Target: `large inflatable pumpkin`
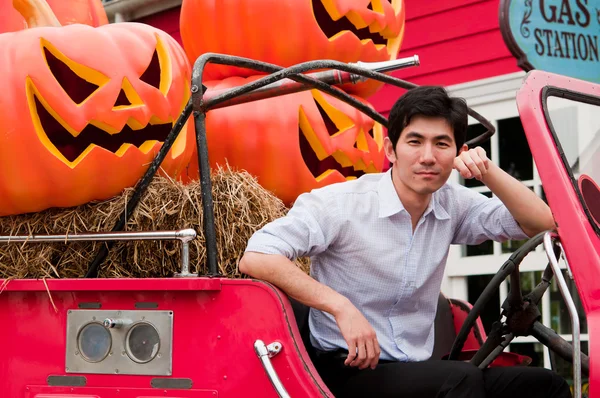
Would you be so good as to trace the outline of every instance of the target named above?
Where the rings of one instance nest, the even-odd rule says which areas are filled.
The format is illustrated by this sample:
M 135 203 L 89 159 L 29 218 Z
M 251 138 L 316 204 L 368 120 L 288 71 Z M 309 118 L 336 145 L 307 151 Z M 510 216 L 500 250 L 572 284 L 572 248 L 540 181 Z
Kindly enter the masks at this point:
M 0 35 L 0 48 L 4 49 L 0 62 L 0 204 L 0 215 L 39 211 L 47 208 L 75 206 L 92 200 L 109 198 L 134 185 L 150 164 L 189 98 L 190 66 L 181 47 L 170 35 L 147 25 L 132 23 L 120 23 L 95 28 L 85 25 L 70 25 L 62 27 L 38 27 Z M 162 172 L 176 177 L 189 161 L 193 148 L 193 130 L 185 127 L 162 164 Z M 30 26 L 52 14 L 44 0 L 15 0 L 15 7 L 19 5 Z
M 383 145 L 384 132 L 381 125 L 346 103 L 317 90 L 312 90 L 209 111 L 207 115 L 207 135 L 210 165 L 214 168 L 227 162 L 233 168 L 246 170 L 257 177 L 260 184 L 274 193 L 287 204 L 291 204 L 299 195 L 312 189 L 358 177 L 366 173 L 382 171 L 385 160 Z M 219 81 L 211 81 L 203 83 L 210 89 L 220 90 L 241 85 L 258 77 L 245 78 L 233 77 Z M 198 179 L 197 157 L 194 153 L 188 172 L 188 178 Z
M 97 27 L 108 23 L 108 19 L 103 7 L 101 0 L 46 0 L 61 25 L 66 25 L 78 23 Z M 0 33 L 19 31 L 27 28 L 27 24 L 24 17 L 12 6 L 13 0 L 0 0 Z
M 404 33 L 405 12 L 403 0 L 183 0 L 180 21 L 181 37 L 187 54 L 192 64 L 202 54 L 208 52 L 221 53 L 245 57 L 275 64 L 286 67 L 302 62 L 319 59 L 331 59 L 348 63 L 360 61 L 371 62 L 391 60 L 396 58 Z M 232 76 L 250 76 L 258 73 L 250 70 L 209 64 L 204 75 L 205 80 L 218 80 Z M 375 80 L 355 86 L 347 85 L 345 90 L 366 96 L 371 94 L 382 85 Z

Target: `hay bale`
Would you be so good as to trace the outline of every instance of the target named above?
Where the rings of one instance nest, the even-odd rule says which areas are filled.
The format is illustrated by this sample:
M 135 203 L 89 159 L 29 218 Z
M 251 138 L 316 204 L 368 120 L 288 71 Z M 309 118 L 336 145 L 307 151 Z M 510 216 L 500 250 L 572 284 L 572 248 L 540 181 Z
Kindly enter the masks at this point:
M 218 253 L 218 263 L 221 273 L 230 277 L 241 277 L 237 267 L 250 236 L 263 225 L 285 214 L 288 210 L 279 199 L 259 185 L 256 179 L 246 172 L 238 172 L 228 168 L 215 171 L 212 176 L 214 205 Z M 200 184 L 196 182 L 186 185 L 157 176 L 150 185 L 144 197 L 129 220 L 125 230 L 133 231 L 174 230 L 193 227 L 199 235 L 190 245 L 190 271 L 196 273 L 201 266 L 203 275 L 208 271 L 204 268 L 206 252 L 203 230 L 201 193 Z M 98 251 L 102 242 L 73 242 L 69 243 L 0 243 L 0 278 L 77 278 L 84 276 L 88 265 Z M 133 194 L 133 189 L 126 189 L 121 195 L 106 201 L 94 202 L 68 209 L 51 209 L 43 212 L 0 218 L 0 235 L 69 234 L 88 232 L 106 232 L 112 229 L 124 208 L 127 201 Z M 132 241 L 115 243 L 101 268 L 100 277 L 170 277 L 180 270 L 180 241 Z M 302 259 L 298 263 L 306 272 L 308 261 Z

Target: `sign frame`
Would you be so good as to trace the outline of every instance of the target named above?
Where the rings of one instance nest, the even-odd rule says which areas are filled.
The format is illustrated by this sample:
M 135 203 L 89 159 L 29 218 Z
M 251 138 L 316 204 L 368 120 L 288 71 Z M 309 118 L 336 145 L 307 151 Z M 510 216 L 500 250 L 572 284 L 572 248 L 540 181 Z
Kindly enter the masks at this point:
M 546 60 L 546 56 L 545 52 L 548 51 L 547 57 L 557 57 L 556 50 L 554 55 L 550 55 L 550 38 L 548 38 L 547 47 L 542 47 L 543 54 L 538 52 L 537 55 L 543 56 L 543 58 L 528 59 L 527 51 L 533 58 L 533 47 L 527 45 L 523 49 L 519 44 L 519 42 L 533 40 L 534 37 L 537 41 L 535 45 L 537 50 L 538 43 L 544 46 L 547 44 L 545 39 L 543 44 L 538 36 L 541 28 L 544 33 L 550 32 L 551 24 L 558 22 L 548 20 L 544 10 L 548 7 L 551 11 L 553 19 L 558 16 L 560 26 L 573 25 L 574 17 L 578 18 L 576 5 L 580 6 L 579 1 L 573 5 L 570 0 L 566 8 L 569 9 L 569 14 L 563 14 L 564 1 L 552 2 L 552 0 L 545 0 L 546 6 L 539 0 L 500 0 L 498 14 L 500 31 L 505 44 L 513 56 L 517 61 L 517 66 L 527 72 L 536 69 L 547 70 L 544 66 L 551 65 L 555 66 L 550 59 Z M 591 5 L 586 1 L 585 7 L 590 6 L 589 18 L 588 22 L 596 26 L 600 26 L 600 6 L 595 6 L 596 0 L 591 0 Z M 598 59 L 598 38 L 600 38 L 600 33 L 594 33 L 592 29 L 592 33 L 596 38 L 596 45 L 589 47 L 591 61 L 600 66 Z M 511 16 L 514 24 L 516 14 L 510 15 L 510 8 L 514 3 L 519 3 L 519 14 L 520 26 L 511 26 Z M 541 12 L 548 25 L 537 25 L 536 23 L 538 16 L 533 14 Z M 559 58 L 561 63 L 566 59 L 571 60 L 568 43 L 566 46 L 567 56 L 563 58 L 561 46 L 558 47 L 561 54 Z M 572 47 L 574 52 L 573 61 L 578 60 L 578 56 L 579 47 Z M 569 24 L 565 24 L 562 20 L 565 16 L 572 19 Z M 597 77 L 592 77 L 591 82 L 600 82 L 600 75 Z M 517 41 L 514 35 L 519 34 L 519 32 L 524 40 Z M 579 78 L 585 80 L 591 80 L 586 77 L 575 75 L 570 77 Z M 562 30 L 562 34 L 573 35 L 573 41 L 576 33 L 566 33 Z M 555 73 L 566 74 L 563 72 L 559 72 L 548 70 Z M 589 61 L 582 57 L 581 61 Z M 565 66 L 564 64 L 558 68 L 561 69 Z M 588 50 L 586 45 L 586 55 Z M 575 46 L 575 40 L 572 45 Z
M 504 41 L 512 55 L 517 59 L 517 65 L 525 71 L 529 71 L 535 69 L 533 65 L 529 61 L 526 54 L 521 50 L 514 37 L 510 28 L 509 15 L 509 6 L 513 0 L 500 0 L 499 11 L 499 19 L 500 31 L 504 40 Z M 529 7 L 523 20 L 525 23 L 533 11 L 533 7 L 532 0 L 525 0 L 526 7 Z M 525 32 L 529 31 L 528 27 L 522 25 L 521 30 Z

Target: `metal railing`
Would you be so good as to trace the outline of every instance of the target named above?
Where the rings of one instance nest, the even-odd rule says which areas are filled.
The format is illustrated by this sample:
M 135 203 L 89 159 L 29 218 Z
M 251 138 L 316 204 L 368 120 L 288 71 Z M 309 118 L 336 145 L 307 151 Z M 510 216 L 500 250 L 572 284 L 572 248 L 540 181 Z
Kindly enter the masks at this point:
M 580 324 L 576 306 L 570 293 L 554 252 L 552 241 L 553 239 L 558 240 L 559 236 L 553 232 L 547 232 L 544 236 L 544 247 L 553 271 L 558 282 L 558 286 L 562 296 L 566 303 L 571 320 L 572 325 L 573 367 L 574 398 L 581 398 L 581 382 L 582 378 L 581 371 L 581 351 Z M 565 255 L 565 261 L 567 261 Z
M 198 276 L 189 272 L 189 242 L 193 240 L 198 236 L 194 229 L 182 229 L 173 231 L 124 232 L 90 233 L 55 235 L 28 235 L 0 236 L 0 243 L 31 243 L 54 242 L 61 242 L 65 243 L 77 241 L 125 241 L 148 240 L 178 240 L 182 243 L 181 252 L 181 272 L 174 275 L 180 277 L 193 277 Z

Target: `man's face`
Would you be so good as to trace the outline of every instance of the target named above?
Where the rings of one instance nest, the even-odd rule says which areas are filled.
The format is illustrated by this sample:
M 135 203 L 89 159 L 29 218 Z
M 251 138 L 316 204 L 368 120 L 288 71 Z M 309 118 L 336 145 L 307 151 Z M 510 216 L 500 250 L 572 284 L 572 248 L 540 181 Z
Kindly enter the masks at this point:
M 387 158 L 393 163 L 392 168 L 396 189 L 407 192 L 413 192 L 419 195 L 428 195 L 439 189 L 447 180 L 453 169 L 453 163 L 457 153 L 453 130 L 446 120 L 442 118 L 415 116 L 401 133 L 394 153 L 390 139 L 386 137 L 384 142 Z

